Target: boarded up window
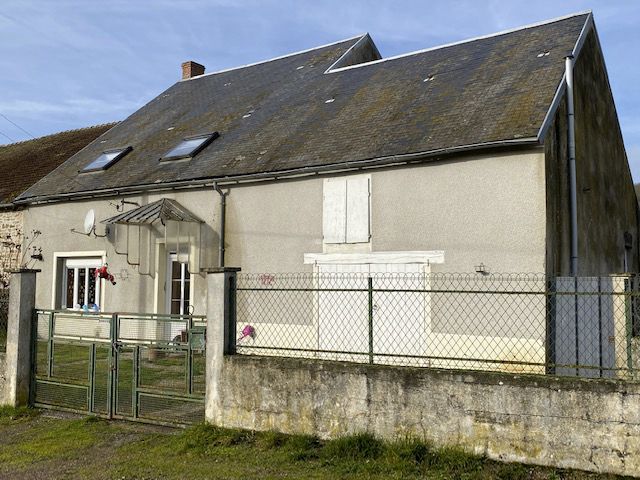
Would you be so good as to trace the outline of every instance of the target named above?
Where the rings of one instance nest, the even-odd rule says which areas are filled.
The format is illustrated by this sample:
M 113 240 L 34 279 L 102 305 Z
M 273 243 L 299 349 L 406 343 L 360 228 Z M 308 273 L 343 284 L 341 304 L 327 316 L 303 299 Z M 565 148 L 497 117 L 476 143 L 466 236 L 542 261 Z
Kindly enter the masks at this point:
M 329 179 L 324 180 L 323 205 L 323 234 L 325 243 L 364 243 L 370 240 L 370 181 L 369 177 L 351 177 L 353 178 Z

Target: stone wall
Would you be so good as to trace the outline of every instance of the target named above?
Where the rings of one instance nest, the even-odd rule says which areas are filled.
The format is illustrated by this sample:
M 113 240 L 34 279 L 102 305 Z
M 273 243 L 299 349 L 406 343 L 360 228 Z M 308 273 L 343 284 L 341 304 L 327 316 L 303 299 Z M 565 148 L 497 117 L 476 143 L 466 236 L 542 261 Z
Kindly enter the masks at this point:
M 23 237 L 23 211 L 19 210 L 2 210 L 0 213 L 0 288 L 8 286 L 9 275 L 7 270 L 18 268 L 20 260 L 20 253 L 16 247 L 22 245 Z
M 629 475 L 640 475 L 640 385 L 621 381 L 510 375 L 495 373 L 461 372 L 376 366 L 296 359 L 257 357 L 235 355 L 224 357 L 216 390 L 219 411 L 214 415 L 207 404 L 208 420 L 226 427 L 262 430 L 272 429 L 290 433 L 314 434 L 325 438 L 365 431 L 387 438 L 410 435 L 432 442 L 436 445 L 459 445 L 494 459 Z

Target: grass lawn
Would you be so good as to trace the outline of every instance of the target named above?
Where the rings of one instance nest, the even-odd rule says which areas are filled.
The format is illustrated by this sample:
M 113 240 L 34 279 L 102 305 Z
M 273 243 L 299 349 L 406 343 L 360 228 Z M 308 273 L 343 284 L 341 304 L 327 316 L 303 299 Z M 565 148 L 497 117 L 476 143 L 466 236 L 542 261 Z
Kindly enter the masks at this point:
M 436 450 L 421 442 L 409 440 L 386 443 L 365 434 L 324 442 L 312 437 L 220 429 L 201 424 L 185 430 L 122 422 L 108 422 L 91 417 L 83 418 L 58 413 L 0 407 L 0 478 L 21 479 L 43 478 L 88 479 L 277 479 L 513 479 L 602 479 L 618 477 L 499 463 L 453 449 Z

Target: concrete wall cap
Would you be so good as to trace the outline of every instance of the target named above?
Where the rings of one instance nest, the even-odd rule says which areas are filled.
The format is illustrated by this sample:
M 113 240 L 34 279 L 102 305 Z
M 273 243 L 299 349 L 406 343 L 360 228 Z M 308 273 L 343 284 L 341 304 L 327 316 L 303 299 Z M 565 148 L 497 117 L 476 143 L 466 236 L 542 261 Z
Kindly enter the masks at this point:
M 35 269 L 21 268 L 19 269 L 11 269 L 7 271 L 12 274 L 27 273 L 38 273 L 42 271 L 39 269 Z

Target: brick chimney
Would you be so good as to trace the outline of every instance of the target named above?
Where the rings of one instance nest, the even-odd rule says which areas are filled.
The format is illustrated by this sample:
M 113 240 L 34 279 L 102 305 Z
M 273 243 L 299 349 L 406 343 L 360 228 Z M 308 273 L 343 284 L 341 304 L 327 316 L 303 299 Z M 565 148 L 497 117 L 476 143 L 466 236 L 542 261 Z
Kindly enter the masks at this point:
M 205 70 L 205 66 L 193 61 L 188 61 L 183 63 L 182 64 L 182 80 L 187 79 L 202 75 L 204 74 Z

